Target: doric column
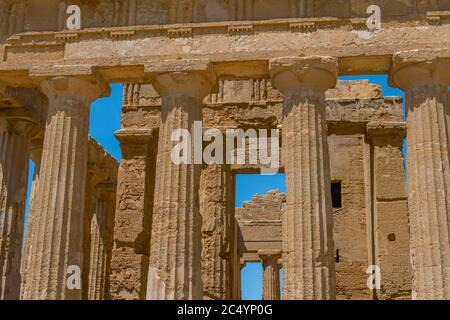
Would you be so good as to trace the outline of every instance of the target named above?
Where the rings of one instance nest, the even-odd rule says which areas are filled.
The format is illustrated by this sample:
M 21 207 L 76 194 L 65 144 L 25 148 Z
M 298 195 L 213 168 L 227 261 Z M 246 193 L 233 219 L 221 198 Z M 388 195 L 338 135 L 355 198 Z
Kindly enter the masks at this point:
M 0 300 L 16 300 L 20 298 L 20 286 L 21 282 L 20 273 L 22 242 L 23 236 L 25 207 L 27 188 L 28 166 L 27 138 L 13 131 L 9 123 L 4 119 L 0 119 Z
M 112 242 L 112 237 L 114 225 L 114 204 L 115 202 L 113 198 L 114 194 L 114 184 L 110 183 L 101 183 L 96 185 L 94 194 L 93 212 L 90 224 L 90 239 L 89 272 L 89 282 L 87 298 L 90 300 L 105 300 L 109 299 L 109 277 L 111 266 Z
M 31 250 L 36 244 L 32 242 L 33 231 L 32 231 L 35 226 L 35 221 L 39 214 L 36 210 L 36 206 L 37 192 L 40 179 L 40 174 L 41 162 L 43 147 L 43 139 L 32 139 L 29 143 L 29 148 L 30 157 L 34 164 L 34 171 L 28 210 L 28 217 L 26 223 L 26 229 L 24 241 L 22 262 L 21 269 L 22 278 L 21 293 L 21 299 L 31 295 L 31 286 L 32 280 L 29 273 L 32 260 Z
M 280 265 L 279 260 L 281 257 L 281 250 L 259 250 L 258 254 L 262 261 L 263 267 L 263 289 L 262 296 L 263 300 L 280 300 Z
M 286 57 L 270 60 L 270 70 L 273 85 L 284 94 L 283 145 L 288 147 L 283 148 L 287 186 L 286 230 L 288 234 L 284 238 L 288 242 L 283 256 L 284 266 L 283 299 L 335 299 L 335 281 L 333 251 L 330 176 L 325 109 L 325 90 L 335 85 L 337 72 L 337 59 L 329 57 Z
M 239 261 L 238 276 L 238 295 L 237 300 L 242 300 L 242 270 L 246 267 L 246 263 L 244 259 L 240 257 L 238 260 Z
M 450 299 L 450 176 L 449 152 L 450 130 L 450 105 L 448 99 L 448 87 L 450 83 L 450 50 L 421 50 L 401 52 L 394 56 L 391 83 L 405 90 L 406 96 L 407 124 L 407 137 L 409 213 L 411 232 L 411 255 L 413 275 L 413 299 Z
M 27 299 L 81 299 L 81 273 L 83 265 L 83 232 L 85 187 L 87 167 L 89 112 L 91 102 L 107 89 L 102 86 L 102 91 L 89 81 L 73 77 L 55 77 L 43 81 L 41 87 L 48 98 L 49 104 L 41 163 L 39 186 L 36 196 L 35 209 L 38 213 L 35 217 L 31 238 L 34 245 L 30 250 L 31 261 L 28 273 L 32 280 L 30 292 L 23 297 Z
M 232 212 L 230 206 L 233 202 L 230 198 L 234 196 L 232 193 L 232 182 L 231 169 L 229 165 L 223 165 L 211 164 L 204 167 L 201 172 L 200 195 L 200 213 L 202 217 L 202 267 L 203 293 L 204 299 L 214 299 L 221 300 L 230 299 L 231 295 L 231 281 L 230 258 L 231 224 Z
M 111 297 L 115 300 L 146 300 L 147 276 L 149 262 L 151 229 L 154 191 L 157 142 L 156 134 L 151 129 L 122 129 L 115 134 L 120 143 L 123 158 L 120 163 L 117 180 L 116 205 L 114 236 L 114 243 L 111 266 Z
M 187 163 L 176 164 L 171 156 L 174 145 L 172 141 L 172 135 L 176 129 L 183 129 L 193 135 L 194 121 L 202 121 L 202 100 L 208 94 L 215 83 L 215 78 L 209 70 L 209 63 L 201 66 L 203 70 L 194 72 L 188 71 L 163 73 L 157 76 L 153 82 L 154 87 L 162 99 L 161 118 L 158 147 L 155 194 L 152 231 L 150 263 L 148 277 L 147 299 L 151 300 L 190 299 L 203 299 L 201 272 L 201 219 L 198 202 L 198 193 L 200 181 L 201 165 L 194 163 L 194 149 L 202 148 L 202 142 L 192 141 L 187 143 L 186 153 Z

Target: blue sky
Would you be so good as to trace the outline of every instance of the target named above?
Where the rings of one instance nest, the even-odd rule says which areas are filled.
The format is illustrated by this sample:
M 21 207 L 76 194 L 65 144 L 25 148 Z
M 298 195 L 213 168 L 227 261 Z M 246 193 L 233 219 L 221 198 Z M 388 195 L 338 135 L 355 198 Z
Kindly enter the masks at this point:
M 120 161 L 122 157 L 118 141 L 114 136 L 114 132 L 120 129 L 121 123 L 122 84 L 113 84 L 111 97 L 100 99 L 93 103 L 91 107 L 91 112 L 90 135 L 110 153 L 116 160 Z M 285 192 L 285 176 L 282 174 L 271 176 L 249 175 L 238 175 L 236 179 L 236 206 L 241 208 L 245 201 L 251 201 L 254 194 L 258 193 L 262 194 L 275 189 Z M 251 263 L 246 266 L 242 271 L 242 296 L 244 300 L 252 299 L 256 300 L 261 299 L 262 291 L 262 269 L 261 264 Z M 403 92 L 397 89 L 388 87 L 386 74 L 373 76 L 340 77 L 341 80 L 354 80 L 367 79 L 372 83 L 383 85 L 383 96 L 404 96 Z M 30 190 L 33 171 L 34 167 L 32 163 L 30 164 L 29 187 Z

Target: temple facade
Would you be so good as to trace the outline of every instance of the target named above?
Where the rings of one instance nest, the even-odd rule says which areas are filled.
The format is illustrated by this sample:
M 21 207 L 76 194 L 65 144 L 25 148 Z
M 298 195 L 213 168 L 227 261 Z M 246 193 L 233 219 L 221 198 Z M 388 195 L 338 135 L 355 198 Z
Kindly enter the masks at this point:
M 370 1 L 268 0 L 158 0 L 70 1 L 54 0 L 0 0 L 0 299 L 83 299 L 96 300 L 241 299 L 241 268 L 251 261 L 263 264 L 263 300 L 400 299 L 450 299 L 450 93 L 450 3 L 446 0 L 413 0 L 375 1 L 382 11 L 382 29 L 370 30 L 366 24 Z M 181 129 L 193 132 L 199 122 L 203 131 L 225 136 L 230 129 L 278 130 L 279 146 L 260 145 L 252 150 L 245 139 L 242 150 L 245 161 L 228 163 L 173 162 L 173 133 Z M 110 83 L 124 84 L 121 127 L 116 133 L 123 156 L 119 163 L 88 135 L 91 102 L 110 94 Z M 260 174 L 268 165 L 261 160 L 251 161 L 252 152 L 280 153 L 279 172 L 286 175 L 286 194 L 272 190 L 235 209 L 236 174 Z M 388 74 L 390 86 L 404 90 L 406 98 L 383 96 L 381 88 L 366 81 L 337 81 L 338 76 Z M 79 5 L 82 28 L 69 31 L 66 26 L 68 5 Z M 202 140 L 189 144 L 188 158 L 208 147 Z M 29 195 L 27 189 L 30 160 L 35 168 Z M 407 160 L 402 152 L 406 143 Z M 25 203 L 30 199 L 27 215 Z

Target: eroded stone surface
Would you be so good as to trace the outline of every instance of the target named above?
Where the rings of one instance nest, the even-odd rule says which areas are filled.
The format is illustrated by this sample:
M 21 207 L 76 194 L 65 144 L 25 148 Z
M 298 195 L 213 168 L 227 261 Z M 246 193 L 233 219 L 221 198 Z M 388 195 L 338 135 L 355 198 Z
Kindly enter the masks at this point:
M 0 299 L 50 299 L 240 299 L 240 272 L 247 262 L 264 262 L 264 299 L 279 299 L 279 266 L 285 266 L 284 297 L 291 299 L 416 299 L 449 299 L 449 157 L 448 146 L 450 63 L 450 7 L 447 1 L 404 0 L 379 2 L 383 14 L 382 29 L 371 33 L 365 25 L 367 1 L 275 0 L 242 1 L 204 0 L 116 0 L 74 1 L 82 10 L 82 30 L 65 30 L 66 0 L 0 0 L 0 150 L 0 277 Z M 261 164 L 213 165 L 174 164 L 170 156 L 172 131 L 179 128 L 192 129 L 194 120 L 203 120 L 203 128 L 238 128 L 279 129 L 282 135 L 280 172 L 286 173 L 288 194 L 269 192 L 234 210 L 235 173 L 259 173 Z M 108 94 L 107 82 L 125 82 L 121 130 L 115 134 L 121 143 L 122 159 L 120 166 L 94 141 L 88 139 L 89 105 L 94 99 Z M 382 96 L 381 88 L 366 81 L 336 82 L 337 75 L 379 74 L 390 73 L 390 84 L 406 91 L 407 127 L 403 124 L 402 99 Z M 22 258 L 19 252 L 22 244 L 26 167 L 29 158 L 36 164 Z M 379 289 L 367 289 L 367 267 L 380 267 L 382 281 Z M 80 289 L 67 289 L 68 268 L 79 267 L 82 276 Z M 402 145 L 407 128 L 409 197 L 406 192 Z

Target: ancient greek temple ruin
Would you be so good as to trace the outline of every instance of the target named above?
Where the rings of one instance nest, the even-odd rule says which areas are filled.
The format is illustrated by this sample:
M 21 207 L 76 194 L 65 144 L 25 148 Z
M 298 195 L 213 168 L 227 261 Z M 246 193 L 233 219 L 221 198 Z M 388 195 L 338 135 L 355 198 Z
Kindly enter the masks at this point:
M 0 300 L 79 299 L 98 300 L 241 299 L 241 269 L 250 262 L 263 264 L 263 300 L 390 299 L 450 299 L 450 0 L 0 0 Z M 204 164 L 175 164 L 171 158 L 173 131 L 179 129 L 193 130 L 195 121 L 201 121 L 204 131 L 215 127 L 222 135 L 229 129 L 279 129 L 280 171 L 286 175 L 286 194 L 273 190 L 235 208 L 236 174 L 259 174 L 265 163 Z M 115 132 L 123 157 L 119 163 L 89 136 L 90 103 L 109 94 L 112 83 L 123 83 L 121 130 Z M 373 75 L 388 74 L 390 86 L 404 90 L 406 98 L 384 96 L 381 87 L 365 81 L 338 81 L 338 76 Z M 372 30 L 366 24 L 369 5 L 380 6 L 382 27 Z M 75 29 L 67 28 L 68 6 L 80 8 L 81 26 Z M 378 287 L 367 286 L 371 266 L 381 274 Z M 30 160 L 35 167 L 30 191 L 27 184 Z

